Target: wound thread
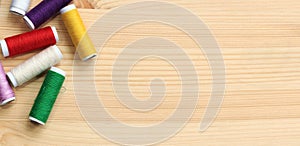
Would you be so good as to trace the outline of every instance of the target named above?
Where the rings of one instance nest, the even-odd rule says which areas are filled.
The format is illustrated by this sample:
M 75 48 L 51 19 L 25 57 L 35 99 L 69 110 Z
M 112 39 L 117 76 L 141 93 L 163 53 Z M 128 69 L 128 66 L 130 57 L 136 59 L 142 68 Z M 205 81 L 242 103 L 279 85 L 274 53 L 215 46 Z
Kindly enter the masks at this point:
M 67 6 L 62 9 L 61 10 L 61 16 L 64 23 L 75 47 L 81 60 L 85 61 L 91 59 L 96 56 L 97 53 L 95 48 L 89 36 L 88 35 L 85 27 L 79 13 L 74 4 Z
M 5 57 L 18 55 L 30 52 L 39 49 L 43 49 L 50 46 L 55 45 L 59 40 L 58 34 L 55 27 L 49 27 L 51 26 L 36 30 L 35 30 L 21 34 L 14 36 L 12 36 L 0 41 L 0 43 L 3 55 Z
M 48 72 L 36 98 L 33 106 L 29 115 L 29 119 L 34 122 L 44 125 L 47 121 L 57 98 L 61 88 L 65 79 L 65 72 L 57 68 L 53 67 L 48 71 Z
M 13 90 L 9 84 L 9 83 L 6 76 L 4 69 L 2 65 L 2 63 L 0 63 L 0 104 L 1 106 L 6 104 L 14 100 L 15 100 L 15 95 Z
M 22 15 L 24 16 L 29 8 L 31 1 L 32 0 L 12 0 L 10 8 L 10 12 L 17 15 Z
M 55 16 L 59 11 L 61 9 L 71 2 L 71 0 L 42 0 L 37 6 L 32 9 L 27 13 L 26 14 L 23 19 L 24 19 L 27 24 L 29 28 L 34 29 L 39 28 L 40 26 L 51 18 Z
M 32 79 L 46 70 L 52 66 L 60 62 L 63 57 L 63 56 L 60 50 L 57 46 L 52 46 L 48 48 L 37 54 L 11 70 L 11 71 L 6 74 L 13 85 L 15 87 L 19 86 Z

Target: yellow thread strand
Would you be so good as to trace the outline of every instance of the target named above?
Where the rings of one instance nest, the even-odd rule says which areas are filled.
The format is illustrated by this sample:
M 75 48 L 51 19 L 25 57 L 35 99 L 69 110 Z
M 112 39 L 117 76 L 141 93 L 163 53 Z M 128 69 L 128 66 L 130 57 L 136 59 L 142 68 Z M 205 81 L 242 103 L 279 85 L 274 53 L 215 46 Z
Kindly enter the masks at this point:
M 91 40 L 86 31 L 86 29 L 81 18 L 77 9 L 75 9 L 77 8 L 70 10 L 62 14 L 62 19 L 75 47 L 77 48 L 77 51 L 81 60 L 85 60 L 84 61 L 92 58 L 96 56 L 96 50 Z

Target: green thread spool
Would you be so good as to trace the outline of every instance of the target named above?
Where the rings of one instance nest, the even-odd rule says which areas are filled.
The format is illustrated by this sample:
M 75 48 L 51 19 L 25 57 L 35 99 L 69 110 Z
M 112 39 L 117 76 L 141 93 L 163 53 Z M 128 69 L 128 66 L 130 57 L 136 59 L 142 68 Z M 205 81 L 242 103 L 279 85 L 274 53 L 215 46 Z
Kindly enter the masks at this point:
M 62 86 L 65 79 L 65 72 L 57 68 L 53 67 L 48 71 L 48 72 L 40 90 L 36 98 L 33 106 L 29 115 L 29 119 L 34 122 L 44 125 L 47 121 L 55 102 Z

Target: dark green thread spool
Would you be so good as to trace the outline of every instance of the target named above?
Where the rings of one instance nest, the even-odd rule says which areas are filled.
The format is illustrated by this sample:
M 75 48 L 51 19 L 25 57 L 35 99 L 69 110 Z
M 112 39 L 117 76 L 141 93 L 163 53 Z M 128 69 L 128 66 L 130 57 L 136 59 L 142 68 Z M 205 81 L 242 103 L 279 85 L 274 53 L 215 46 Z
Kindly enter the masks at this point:
M 36 98 L 33 106 L 29 115 L 29 119 L 34 122 L 44 125 L 47 121 L 61 88 L 65 79 L 65 72 L 57 68 L 53 67 L 48 71 L 48 72 L 40 90 Z

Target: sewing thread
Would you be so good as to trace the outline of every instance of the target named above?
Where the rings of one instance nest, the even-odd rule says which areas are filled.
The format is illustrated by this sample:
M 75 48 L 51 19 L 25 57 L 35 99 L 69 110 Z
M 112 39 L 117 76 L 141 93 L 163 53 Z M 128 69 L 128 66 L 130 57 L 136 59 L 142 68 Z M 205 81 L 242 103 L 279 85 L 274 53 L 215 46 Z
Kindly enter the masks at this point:
M 19 55 L 21 54 L 30 52 L 39 49 L 43 49 L 50 46 L 55 45 L 59 40 L 58 34 L 55 27 L 49 27 L 51 26 L 36 30 L 35 30 L 21 34 L 14 36 L 6 38 L 5 39 L 0 41 L 0 43 L 2 51 L 4 57 Z
M 46 70 L 52 66 L 60 62 L 63 57 L 63 56 L 60 50 L 57 46 L 51 46 L 37 54 L 11 70 L 11 71 L 7 73 L 7 75 L 13 86 L 15 87 L 19 86 L 32 79 Z
M 2 63 L 0 63 L 0 104 L 1 106 L 6 104 L 14 100 L 15 100 L 15 95 L 13 90 L 9 84 L 8 79 L 7 81 L 6 75 L 4 69 L 2 65 Z
M 48 119 L 55 102 L 65 79 L 65 72 L 60 69 L 53 67 L 48 71 L 48 72 L 44 81 L 36 98 L 33 106 L 29 115 L 29 119 L 34 122 L 44 125 L 47 121 Z
M 10 8 L 10 12 L 17 15 L 25 15 L 27 11 L 29 8 L 31 0 L 12 0 Z
M 96 50 L 89 36 L 88 35 L 85 27 L 79 13 L 74 4 L 69 5 L 60 10 L 62 18 L 62 19 L 75 47 L 76 47 L 78 54 L 81 60 L 85 61 L 90 59 L 96 56 Z
M 25 15 L 23 18 L 30 29 L 35 29 L 39 27 L 48 20 L 52 17 L 54 17 L 59 11 L 61 9 L 71 2 L 71 0 L 42 0 L 37 6 L 32 9 L 27 13 Z

